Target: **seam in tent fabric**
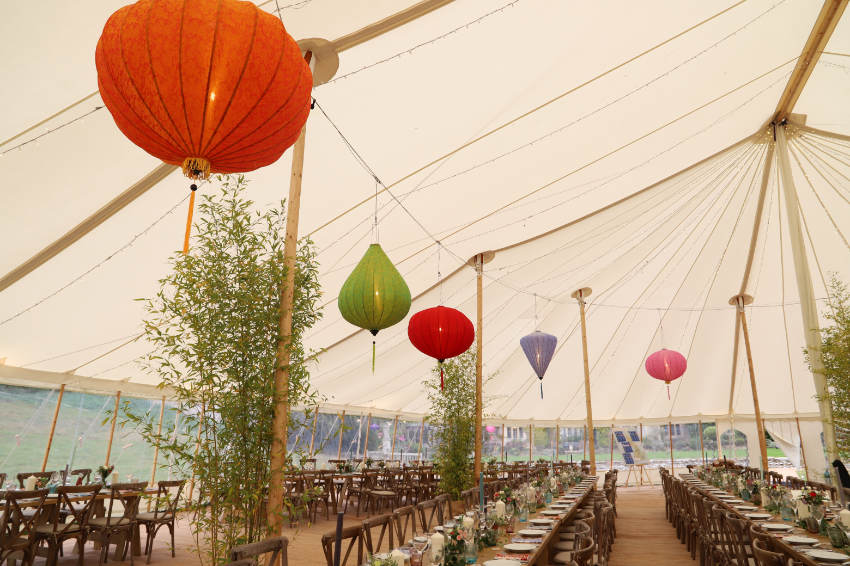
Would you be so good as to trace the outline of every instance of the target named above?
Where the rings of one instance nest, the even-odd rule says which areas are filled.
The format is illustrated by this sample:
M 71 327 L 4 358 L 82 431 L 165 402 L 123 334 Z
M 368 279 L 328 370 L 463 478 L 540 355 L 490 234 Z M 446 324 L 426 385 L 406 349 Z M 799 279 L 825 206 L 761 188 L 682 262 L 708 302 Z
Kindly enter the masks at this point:
M 452 150 L 429 162 L 410 173 L 391 183 L 384 190 L 390 189 L 439 162 L 447 158 L 538 111 L 607 75 L 652 52 L 699 27 L 719 17 L 745 2 L 747 0 L 739 0 L 738 2 L 680 32 L 644 51 L 576 86 L 569 89 L 541 104 Z M 360 206 L 370 201 L 372 196 L 359 202 L 313 230 L 309 233 L 308 237 L 313 235 Z

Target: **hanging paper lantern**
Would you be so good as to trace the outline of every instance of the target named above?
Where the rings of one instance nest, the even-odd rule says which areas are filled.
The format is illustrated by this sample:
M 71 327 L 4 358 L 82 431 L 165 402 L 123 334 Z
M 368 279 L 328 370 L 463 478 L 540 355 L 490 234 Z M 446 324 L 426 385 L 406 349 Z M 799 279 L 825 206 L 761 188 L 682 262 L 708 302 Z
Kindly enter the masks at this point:
M 274 162 L 295 142 L 310 111 L 312 76 L 296 42 L 288 35 L 278 17 L 256 7 L 253 3 L 236 0 L 140 0 L 115 12 L 106 23 L 95 52 L 100 95 L 122 132 L 136 144 L 164 162 L 182 166 L 184 173 L 191 178 L 206 178 L 210 173 L 250 171 Z
M 287 33 L 279 18 L 258 8 L 253 3 L 236 0 L 140 0 L 113 13 L 107 21 L 96 48 L 95 58 L 100 95 L 120 130 L 135 144 L 165 163 L 181 166 L 186 177 L 205 180 L 212 173 L 230 173 L 251 171 L 275 162 L 297 139 L 308 116 L 311 104 L 312 74 L 295 41 Z M 187 224 L 191 226 L 192 195 Z
M 540 386 L 541 400 L 543 397 L 542 382 L 544 375 L 553 356 L 557 343 L 557 338 L 553 335 L 538 331 L 532 333 L 521 338 L 520 343 L 522 349 L 540 381 Z
M 438 306 L 415 313 L 410 319 L 408 327 L 408 335 L 411 342 L 417 349 L 429 356 L 436 358 L 441 367 L 441 391 L 444 385 L 442 364 L 444 360 L 457 356 L 465 352 L 471 345 L 474 339 L 475 333 L 472 322 L 461 312 L 453 308 Z
M 687 361 L 685 357 L 678 352 L 666 349 L 662 349 L 654 353 L 648 357 L 645 363 L 645 369 L 650 376 L 656 379 L 664 381 L 667 385 L 668 399 L 670 398 L 669 389 L 670 382 L 682 376 L 685 372 L 687 368 Z
M 375 337 L 380 330 L 394 325 L 404 319 L 411 307 L 411 297 L 409 289 L 403 278 L 384 252 L 379 244 L 371 244 L 363 257 L 343 285 L 338 296 L 338 307 L 344 319 L 358 327 L 369 330 Z M 375 350 L 375 343 L 373 339 L 373 350 L 372 367 L 374 372 Z

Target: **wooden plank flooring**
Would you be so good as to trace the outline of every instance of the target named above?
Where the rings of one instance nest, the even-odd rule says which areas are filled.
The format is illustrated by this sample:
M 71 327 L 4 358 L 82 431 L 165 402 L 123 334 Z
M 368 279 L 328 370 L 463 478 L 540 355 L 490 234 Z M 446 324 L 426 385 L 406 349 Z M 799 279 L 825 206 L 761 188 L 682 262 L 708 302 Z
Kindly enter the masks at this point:
M 686 547 L 676 538 L 675 531 L 665 517 L 664 498 L 660 487 L 622 488 L 618 489 L 617 507 L 618 515 L 616 522 L 617 535 L 610 558 L 609 566 L 696 566 L 698 562 L 692 561 Z

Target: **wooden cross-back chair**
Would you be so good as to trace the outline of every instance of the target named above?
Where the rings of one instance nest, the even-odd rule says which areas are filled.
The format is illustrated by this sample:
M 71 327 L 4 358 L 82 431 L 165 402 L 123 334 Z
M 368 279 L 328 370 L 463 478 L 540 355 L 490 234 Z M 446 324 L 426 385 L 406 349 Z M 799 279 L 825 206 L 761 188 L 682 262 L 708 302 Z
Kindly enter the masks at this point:
M 89 519 L 89 528 L 90 537 L 102 544 L 101 562 L 105 562 L 110 544 L 116 544 L 116 556 L 118 552 L 118 544 L 123 544 L 122 561 L 126 556 L 136 531 L 138 509 L 147 482 L 135 482 L 133 483 L 115 483 L 111 485 L 109 502 L 105 516 Z M 122 511 L 113 515 L 113 510 L 117 508 L 116 504 L 120 504 Z M 130 561 L 132 566 L 134 561 L 132 552 L 130 552 Z
M 442 524 L 438 502 L 435 500 L 428 500 L 420 502 L 416 505 L 416 509 L 419 515 L 420 525 L 424 532 L 432 532 L 436 526 Z
M 379 553 L 386 546 L 385 552 L 389 552 L 395 547 L 394 542 L 394 532 L 395 528 L 392 514 L 386 514 L 380 516 L 369 518 L 362 522 L 362 529 L 364 533 L 364 538 L 366 551 L 370 556 Z M 377 538 L 374 537 L 377 532 Z
M 261 541 L 236 546 L 231 549 L 230 558 L 233 562 L 245 561 L 254 566 L 258 565 L 260 561 L 258 557 L 269 554 L 268 560 L 264 560 L 264 564 L 271 565 L 278 565 L 277 559 L 280 558 L 279 566 L 288 566 L 288 561 L 287 550 L 289 541 L 285 536 L 268 538 Z
M 44 503 L 49 491 L 45 489 L 41 490 L 25 491 L 20 490 L 0 492 L 0 496 L 5 502 L 0 512 L 0 564 L 21 556 L 24 564 L 31 565 L 34 560 L 37 546 L 36 531 L 36 525 L 44 521 L 44 517 L 47 513 Z M 26 501 L 25 508 L 20 505 Z
M 155 537 L 161 528 L 165 527 L 169 530 L 171 539 L 171 555 L 175 558 L 175 522 L 180 498 L 186 480 L 158 481 L 154 508 L 152 512 L 137 513 L 137 519 L 138 523 L 145 526 L 146 534 L 145 550 L 147 564 L 150 562 Z
M 24 482 L 28 477 L 33 476 L 38 479 L 49 480 L 55 472 L 53 471 L 45 471 L 43 472 L 22 472 L 17 474 L 17 479 L 19 484 L 19 488 L 22 489 L 24 488 Z
M 84 562 L 84 547 L 88 535 L 89 521 L 93 513 L 101 486 L 79 485 L 81 486 L 61 486 L 57 488 L 58 503 L 64 513 L 54 513 L 50 521 L 40 524 L 36 528 L 36 536 L 38 543 L 47 543 L 48 563 L 53 564 L 57 560 L 64 542 L 68 540 L 76 540 L 79 551 L 78 564 L 82 566 Z
M 438 508 L 438 514 L 442 525 L 453 519 L 454 515 L 451 499 L 449 495 L 444 493 L 436 497 Z
M 355 525 L 343 528 L 341 535 L 342 542 L 340 550 L 340 555 L 339 566 L 360 566 L 363 562 L 363 530 L 360 525 Z M 334 556 L 336 536 L 336 531 L 331 531 L 323 535 L 321 540 L 323 551 L 326 561 L 326 566 L 334 566 Z M 352 557 L 352 551 L 356 549 L 356 556 Z M 349 562 L 350 557 L 352 561 Z
M 409 505 L 396 509 L 393 513 L 393 517 L 396 528 L 397 542 L 402 544 L 416 536 L 417 532 L 416 527 L 416 510 L 414 506 Z

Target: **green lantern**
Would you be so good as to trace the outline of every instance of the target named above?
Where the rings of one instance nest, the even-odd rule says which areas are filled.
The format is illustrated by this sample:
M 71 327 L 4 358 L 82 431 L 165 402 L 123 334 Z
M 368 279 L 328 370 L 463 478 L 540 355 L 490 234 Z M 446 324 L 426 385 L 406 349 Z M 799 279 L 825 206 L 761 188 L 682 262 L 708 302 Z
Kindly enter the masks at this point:
M 374 337 L 378 331 L 394 325 L 404 319 L 411 306 L 410 290 L 401 275 L 389 259 L 378 243 L 370 245 L 363 257 L 343 285 L 338 297 L 338 307 L 344 319 L 358 327 L 369 330 Z M 372 370 L 375 363 L 375 341 L 373 340 Z

